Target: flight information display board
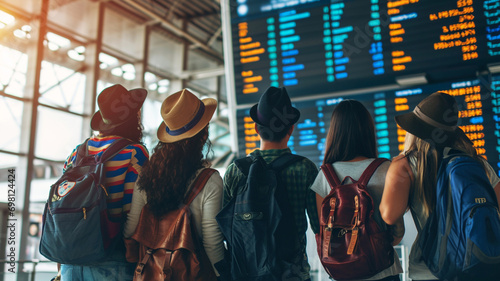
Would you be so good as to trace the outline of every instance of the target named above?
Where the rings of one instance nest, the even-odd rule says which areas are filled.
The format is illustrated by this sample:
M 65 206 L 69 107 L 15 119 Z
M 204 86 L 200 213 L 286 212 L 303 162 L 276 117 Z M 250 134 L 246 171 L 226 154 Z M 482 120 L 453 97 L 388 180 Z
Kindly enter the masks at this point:
M 487 64 L 500 63 L 500 2 L 496 0 L 371 0 L 364 1 L 305 0 L 230 0 L 236 104 L 249 104 L 257 102 L 259 97 L 269 86 L 286 87 L 292 97 L 301 97 L 356 88 L 365 88 L 396 83 L 397 78 L 420 75 L 432 83 L 474 76 L 476 71 L 486 70 Z
M 344 99 L 354 99 L 363 103 L 371 114 L 375 122 L 378 153 L 380 157 L 392 158 L 402 151 L 406 132 L 397 126 L 393 117 L 413 110 L 420 101 L 430 94 L 437 91 L 444 91 L 455 97 L 459 105 L 459 125 L 462 129 L 473 142 L 479 154 L 483 155 L 498 172 L 500 168 L 500 76 L 497 77 L 481 77 L 477 79 L 457 81 L 404 89 L 360 94 L 296 102 L 292 104 L 301 111 L 301 116 L 290 139 L 288 144 L 293 152 L 307 157 L 318 165 L 322 164 L 326 137 L 332 112 L 337 104 Z M 259 137 L 254 130 L 254 123 L 249 116 L 249 109 L 237 109 L 239 158 L 259 147 Z

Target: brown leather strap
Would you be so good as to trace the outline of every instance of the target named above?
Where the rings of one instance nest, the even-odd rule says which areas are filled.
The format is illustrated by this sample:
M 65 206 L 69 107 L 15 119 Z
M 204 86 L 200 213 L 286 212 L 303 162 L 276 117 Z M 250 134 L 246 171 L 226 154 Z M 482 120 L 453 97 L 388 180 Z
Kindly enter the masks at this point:
M 173 251 L 166 250 L 166 255 L 164 264 L 164 268 L 171 267 L 171 263 Z
M 328 163 L 327 164 L 323 164 L 320 168 L 323 172 L 331 188 L 332 189 L 337 186 L 341 185 L 341 182 L 335 172 L 333 168 L 332 164 Z
M 355 248 L 358 236 L 358 227 L 354 227 L 351 234 L 351 238 L 347 252 L 348 255 L 352 255 Z
M 191 203 L 201 191 L 202 190 L 209 179 L 216 170 L 211 168 L 206 168 L 199 174 L 197 178 L 193 184 L 193 186 L 190 192 L 186 197 L 185 201 L 185 205 L 190 205 Z
M 330 242 L 331 238 L 332 232 L 331 230 L 324 230 L 323 233 L 323 240 L 324 242 L 322 246 L 322 254 L 321 258 L 328 257 L 329 255 Z
M 389 160 L 385 158 L 377 158 L 370 163 L 370 164 L 364 171 L 360 177 L 358 181 L 361 185 L 366 186 L 367 186 L 368 183 L 371 177 L 378 167 L 384 162 Z
M 154 251 L 153 249 L 148 249 L 146 253 L 143 258 L 138 264 L 135 271 L 135 274 L 141 275 L 143 271 L 144 267 L 147 263 L 149 259 L 152 255 Z
M 328 227 L 330 231 L 333 227 L 333 223 L 335 219 L 334 215 L 335 211 L 336 203 L 336 198 L 334 197 L 330 197 L 330 209 L 328 221 Z

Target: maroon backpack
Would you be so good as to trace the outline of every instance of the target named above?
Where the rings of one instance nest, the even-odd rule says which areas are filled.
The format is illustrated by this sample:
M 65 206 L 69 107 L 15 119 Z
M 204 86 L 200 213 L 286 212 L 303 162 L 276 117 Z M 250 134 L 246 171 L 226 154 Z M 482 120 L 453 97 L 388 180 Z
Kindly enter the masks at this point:
M 320 211 L 320 232 L 316 234 L 317 248 L 321 262 L 328 274 L 336 280 L 343 280 L 368 278 L 391 266 L 394 261 L 394 251 L 391 244 L 392 238 L 388 231 L 382 231 L 373 218 L 374 206 L 373 200 L 366 188 L 371 177 L 380 164 L 388 159 L 378 158 L 369 165 L 357 181 L 348 176 L 341 182 L 338 178 L 331 164 L 323 164 L 321 168 L 331 187 L 331 191 L 323 200 Z M 349 178 L 353 183 L 347 183 Z

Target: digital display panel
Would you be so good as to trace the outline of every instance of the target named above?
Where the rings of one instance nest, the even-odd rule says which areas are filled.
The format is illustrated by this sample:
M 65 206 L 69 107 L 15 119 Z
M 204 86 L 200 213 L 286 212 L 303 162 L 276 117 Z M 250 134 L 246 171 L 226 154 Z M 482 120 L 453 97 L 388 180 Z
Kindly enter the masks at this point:
M 487 65 L 500 62 L 500 2 L 496 0 L 374 0 L 361 1 L 287 0 L 230 0 L 230 6 L 236 103 L 241 105 L 255 103 L 268 86 L 286 87 L 291 97 L 302 97 L 356 88 L 366 88 L 397 83 L 398 78 L 414 75 L 422 76 L 432 83 L 475 76 L 476 72 L 485 70 Z
M 500 76 L 497 77 L 480 77 L 476 79 L 442 83 L 398 90 L 384 91 L 303 101 L 292 103 L 301 111 L 301 117 L 297 123 L 288 144 L 293 152 L 311 159 L 319 167 L 322 163 L 326 137 L 332 112 L 337 104 L 344 99 L 354 99 L 362 102 L 371 114 L 375 122 L 377 146 L 380 157 L 392 158 L 402 151 L 406 132 L 398 127 L 393 117 L 413 110 L 418 103 L 427 96 L 436 91 L 444 91 L 455 97 L 459 106 L 459 125 L 462 129 L 473 142 L 478 154 L 483 155 L 498 172 L 500 165 Z M 240 158 L 259 147 L 259 137 L 254 130 L 254 123 L 249 116 L 249 109 L 237 109 L 239 156 Z

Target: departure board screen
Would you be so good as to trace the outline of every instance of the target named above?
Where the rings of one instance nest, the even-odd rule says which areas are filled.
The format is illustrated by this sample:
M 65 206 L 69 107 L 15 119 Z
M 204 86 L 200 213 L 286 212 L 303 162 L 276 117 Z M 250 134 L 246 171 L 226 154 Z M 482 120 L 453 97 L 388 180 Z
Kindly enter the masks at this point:
M 229 0 L 231 9 L 231 24 L 236 104 L 248 104 L 257 102 L 259 97 L 269 86 L 286 87 L 291 97 L 302 97 L 356 88 L 367 88 L 382 85 L 395 84 L 399 78 L 418 75 L 426 78 L 428 82 L 433 83 L 469 77 L 480 71 L 487 69 L 487 64 L 500 63 L 500 2 L 496 0 L 374 0 L 367 1 L 301 0 Z
M 322 163 L 326 137 L 332 112 L 337 104 L 344 99 L 354 99 L 363 103 L 371 114 L 375 122 L 377 146 L 378 152 L 380 157 L 392 158 L 402 151 L 406 132 L 398 127 L 394 120 L 394 116 L 406 113 L 413 110 L 418 103 L 427 96 L 436 91 L 444 91 L 455 97 L 459 106 L 459 125 L 462 129 L 473 142 L 478 154 L 483 155 L 498 172 L 500 166 L 500 77 L 481 77 L 470 80 L 462 80 L 397 90 L 385 91 L 327 98 L 292 103 L 301 111 L 301 116 L 296 125 L 288 144 L 293 152 L 309 158 L 319 166 Z M 249 115 L 249 109 L 241 109 L 237 111 L 239 156 L 242 157 L 259 147 L 259 137 L 255 131 L 253 122 Z

